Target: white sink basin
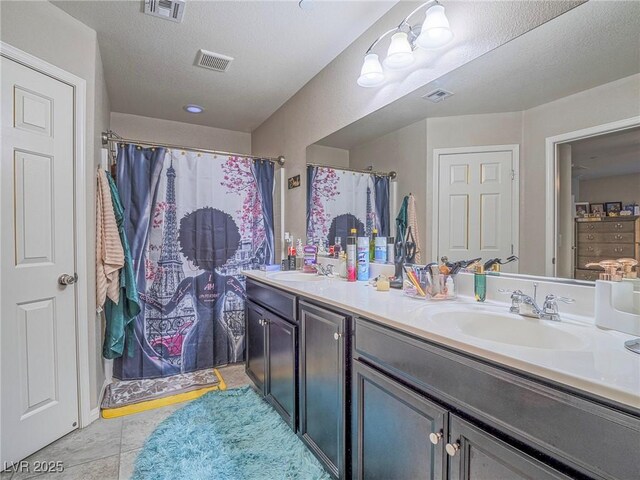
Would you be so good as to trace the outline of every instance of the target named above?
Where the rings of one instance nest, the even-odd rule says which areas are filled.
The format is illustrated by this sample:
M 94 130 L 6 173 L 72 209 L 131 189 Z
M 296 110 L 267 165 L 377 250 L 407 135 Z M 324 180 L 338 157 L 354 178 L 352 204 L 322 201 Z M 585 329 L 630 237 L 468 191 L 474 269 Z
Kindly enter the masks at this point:
M 432 321 L 439 322 L 444 322 L 455 325 L 462 334 L 481 339 L 511 345 L 542 349 L 567 350 L 574 350 L 582 347 L 585 343 L 581 337 L 565 330 L 562 325 L 531 318 L 503 315 L 498 313 L 466 311 L 453 311 L 451 312 L 440 312 L 432 315 Z
M 295 271 L 291 271 L 289 272 L 279 272 L 267 275 L 272 279 L 280 281 L 295 282 L 309 282 L 322 281 L 327 277 L 320 276 L 316 274 L 307 273 L 303 273 Z

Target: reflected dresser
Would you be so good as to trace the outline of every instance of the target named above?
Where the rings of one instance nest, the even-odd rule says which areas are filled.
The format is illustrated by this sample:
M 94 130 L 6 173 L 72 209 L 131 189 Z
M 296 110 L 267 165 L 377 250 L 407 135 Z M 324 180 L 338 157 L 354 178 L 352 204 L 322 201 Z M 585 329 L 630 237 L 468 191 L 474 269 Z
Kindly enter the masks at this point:
M 580 280 L 596 280 L 602 270 L 598 267 L 586 267 L 587 263 L 597 262 L 607 259 L 634 258 L 640 261 L 640 216 L 620 216 L 618 217 L 581 218 L 575 218 L 575 273 L 574 278 Z

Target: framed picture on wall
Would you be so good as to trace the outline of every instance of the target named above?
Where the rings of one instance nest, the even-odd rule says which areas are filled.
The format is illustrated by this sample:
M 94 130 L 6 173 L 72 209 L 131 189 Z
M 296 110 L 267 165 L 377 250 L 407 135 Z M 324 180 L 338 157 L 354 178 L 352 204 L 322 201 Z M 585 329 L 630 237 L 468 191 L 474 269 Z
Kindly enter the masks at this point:
M 589 202 L 576 202 L 575 205 L 575 217 L 580 218 L 587 216 L 589 213 L 590 206 Z
M 603 203 L 593 203 L 591 204 L 590 205 L 590 213 L 594 216 L 606 216 L 605 208 Z
M 622 210 L 622 202 L 608 202 L 606 203 L 605 204 L 605 210 L 608 216 L 616 216 L 620 215 L 620 211 Z

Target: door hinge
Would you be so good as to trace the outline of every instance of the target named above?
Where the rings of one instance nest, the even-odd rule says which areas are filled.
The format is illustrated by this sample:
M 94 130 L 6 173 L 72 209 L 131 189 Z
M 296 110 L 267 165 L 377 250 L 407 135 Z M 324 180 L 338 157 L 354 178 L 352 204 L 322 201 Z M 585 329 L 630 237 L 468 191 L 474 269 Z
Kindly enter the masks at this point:
M 514 253 L 514 246 L 515 245 L 511 244 L 511 255 L 515 254 Z
M 512 169 L 511 172 L 511 179 L 512 181 L 515 180 L 515 170 Z

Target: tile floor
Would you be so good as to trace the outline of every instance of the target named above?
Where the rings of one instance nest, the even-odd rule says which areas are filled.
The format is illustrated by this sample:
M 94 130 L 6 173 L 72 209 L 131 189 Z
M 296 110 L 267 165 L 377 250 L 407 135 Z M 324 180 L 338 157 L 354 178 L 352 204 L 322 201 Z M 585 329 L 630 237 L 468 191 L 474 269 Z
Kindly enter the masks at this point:
M 28 478 L 78 480 L 128 480 L 132 474 L 135 460 L 146 439 L 160 422 L 186 403 L 182 403 L 129 416 L 112 419 L 99 419 L 84 429 L 75 431 L 28 457 L 26 461 L 62 461 L 65 467 L 64 472 L 56 474 L 32 474 L 1 472 L 0 480 L 22 480 Z M 248 384 L 250 379 L 245 375 L 243 363 L 219 368 L 228 388 L 234 388 Z

